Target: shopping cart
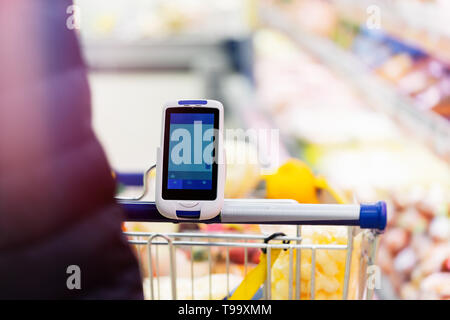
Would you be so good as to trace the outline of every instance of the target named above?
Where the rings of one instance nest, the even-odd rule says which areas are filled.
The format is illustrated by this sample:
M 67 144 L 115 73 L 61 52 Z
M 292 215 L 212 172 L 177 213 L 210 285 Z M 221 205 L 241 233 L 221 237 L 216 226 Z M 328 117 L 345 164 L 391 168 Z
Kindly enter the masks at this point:
M 345 268 L 342 289 L 342 299 L 349 299 L 351 268 L 355 236 L 359 236 L 358 269 L 356 291 L 352 293 L 352 298 L 365 299 L 372 299 L 375 287 L 369 271 L 375 266 L 375 255 L 378 236 L 386 226 L 386 206 L 384 202 L 369 205 L 349 204 L 300 204 L 292 200 L 247 199 L 249 200 L 226 200 L 223 209 L 219 215 L 213 219 L 200 221 L 192 220 L 181 222 L 210 224 L 223 223 L 227 224 L 294 225 L 297 234 L 288 236 L 281 233 L 265 234 L 194 232 L 160 233 L 124 231 L 130 244 L 134 246 L 142 269 L 147 268 L 142 272 L 149 276 L 143 287 L 149 299 L 180 299 L 177 289 L 180 281 L 177 277 L 177 264 L 175 250 L 182 248 L 189 250 L 192 258 L 194 248 L 201 247 L 206 248 L 208 269 L 203 287 L 207 286 L 208 294 L 202 299 L 223 298 L 232 298 L 237 290 L 235 281 L 230 284 L 231 275 L 230 249 L 238 247 L 244 250 L 243 272 L 246 279 L 249 274 L 250 266 L 247 253 L 252 247 L 265 251 L 264 282 L 254 295 L 245 298 L 272 300 L 272 280 L 273 256 L 283 250 L 288 253 L 288 258 L 286 299 L 304 299 L 304 289 L 308 291 L 307 299 L 316 299 L 316 258 L 320 250 L 345 251 Z M 320 244 L 302 243 L 302 225 L 324 225 L 347 226 L 346 244 Z M 123 199 L 118 201 L 125 211 L 127 221 L 142 222 L 163 222 L 180 223 L 180 221 L 167 219 L 159 213 L 154 202 L 141 201 L 139 197 L 134 199 Z M 218 298 L 215 289 L 216 282 L 213 271 L 213 248 L 224 248 L 225 260 L 226 293 Z M 163 278 L 171 283 L 162 287 L 161 272 L 166 270 L 161 270 L 158 251 L 161 246 L 167 248 L 169 253 L 169 276 Z M 310 252 L 310 279 L 308 288 L 301 288 L 302 253 L 305 249 Z M 197 293 L 194 261 L 190 258 L 190 265 L 183 266 L 190 269 L 189 283 L 190 299 L 196 299 Z M 144 184 L 144 194 L 147 188 Z

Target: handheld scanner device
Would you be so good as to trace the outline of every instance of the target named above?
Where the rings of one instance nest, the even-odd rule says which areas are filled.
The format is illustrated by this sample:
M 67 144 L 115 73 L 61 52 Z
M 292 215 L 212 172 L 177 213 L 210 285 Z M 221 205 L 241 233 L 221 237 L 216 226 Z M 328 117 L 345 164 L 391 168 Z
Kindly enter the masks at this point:
M 181 100 L 164 104 L 163 112 L 163 121 L 160 147 L 157 156 L 156 191 L 155 200 L 158 211 L 167 218 L 181 220 L 205 220 L 213 218 L 219 214 L 223 206 L 224 198 L 225 170 L 223 140 L 224 110 L 221 103 L 213 100 Z

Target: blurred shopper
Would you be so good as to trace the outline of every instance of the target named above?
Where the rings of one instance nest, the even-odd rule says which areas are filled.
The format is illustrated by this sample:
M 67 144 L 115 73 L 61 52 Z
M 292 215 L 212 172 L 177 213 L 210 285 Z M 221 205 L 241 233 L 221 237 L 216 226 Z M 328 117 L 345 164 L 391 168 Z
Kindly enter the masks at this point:
M 65 25 L 69 16 L 66 11 L 71 2 L 67 0 L 2 0 L 0 4 L 0 298 L 6 299 L 23 298 L 72 298 L 103 299 L 142 298 L 142 288 L 137 263 L 121 232 L 122 212 L 114 200 L 115 184 L 103 151 L 91 128 L 90 94 L 85 70 L 75 34 Z M 75 271 L 70 266 L 79 267 L 81 289 L 73 288 L 67 280 Z

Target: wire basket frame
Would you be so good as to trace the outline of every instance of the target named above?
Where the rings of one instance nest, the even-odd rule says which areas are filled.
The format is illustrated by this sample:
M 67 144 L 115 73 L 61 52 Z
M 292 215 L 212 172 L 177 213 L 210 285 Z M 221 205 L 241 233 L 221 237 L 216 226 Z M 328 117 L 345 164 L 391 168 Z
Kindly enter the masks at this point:
M 180 297 L 177 295 L 178 281 L 176 268 L 177 264 L 175 252 L 176 248 L 186 248 L 190 251 L 191 257 L 189 265 L 184 267 L 189 268 L 190 290 L 191 298 L 196 299 L 193 247 L 207 247 L 207 274 L 208 298 L 212 300 L 214 287 L 213 276 L 213 264 L 212 249 L 216 247 L 225 248 L 225 260 L 226 294 L 222 298 L 230 297 L 233 292 L 235 284 L 230 284 L 230 248 L 243 248 L 244 252 L 243 272 L 245 277 L 249 270 L 249 264 L 247 250 L 251 248 L 266 250 L 267 258 L 267 268 L 266 279 L 261 289 L 262 299 L 268 300 L 272 299 L 272 272 L 271 257 L 274 249 L 282 249 L 288 251 L 288 281 L 287 296 L 289 300 L 301 298 L 301 250 L 309 250 L 311 254 L 311 262 L 309 296 L 311 300 L 316 299 L 316 268 L 317 252 L 321 250 L 345 251 L 345 266 L 342 295 L 342 299 L 347 299 L 349 295 L 349 287 L 355 236 L 362 232 L 359 262 L 359 273 L 356 297 L 360 299 L 373 299 L 373 286 L 367 286 L 367 267 L 374 265 L 378 234 L 376 230 L 369 229 L 363 230 L 353 226 L 347 227 L 347 244 L 310 244 L 302 243 L 301 226 L 297 226 L 296 236 L 278 236 L 269 243 L 263 241 L 272 235 L 264 234 L 210 233 L 185 232 L 177 233 L 124 232 L 130 244 L 135 247 L 143 276 L 147 274 L 149 279 L 145 285 L 148 298 L 153 300 L 162 299 L 159 248 L 166 247 L 169 251 L 169 268 L 171 294 L 170 298 L 175 300 Z M 148 257 L 143 257 L 145 251 Z

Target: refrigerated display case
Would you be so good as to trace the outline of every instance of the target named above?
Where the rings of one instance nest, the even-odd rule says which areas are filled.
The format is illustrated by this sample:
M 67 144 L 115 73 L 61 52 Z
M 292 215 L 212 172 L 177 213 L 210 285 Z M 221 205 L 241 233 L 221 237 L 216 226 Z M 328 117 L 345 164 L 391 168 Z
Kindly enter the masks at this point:
M 261 104 L 285 136 L 297 141 L 298 148 L 295 155 L 304 159 L 336 186 L 359 200 L 387 199 L 391 214 L 386 232 L 381 238 L 378 261 L 384 272 L 384 289 L 377 292 L 380 298 L 429 299 L 448 299 L 450 287 L 450 277 L 447 266 L 450 252 L 450 223 L 449 212 L 450 196 L 449 139 L 450 125 L 444 112 L 447 95 L 446 86 L 449 68 L 445 55 L 449 53 L 440 45 L 448 40 L 448 34 L 444 29 L 432 31 L 439 35 L 439 44 L 432 49 L 418 41 L 410 42 L 387 29 L 369 31 L 361 19 L 361 11 L 354 13 L 355 6 L 367 8 L 367 4 L 357 1 L 300 1 L 262 1 L 260 8 L 262 30 L 255 34 L 255 76 Z M 396 11 L 390 11 L 389 20 L 401 23 L 405 17 L 394 19 Z M 394 1 L 396 8 L 406 15 L 400 1 Z M 436 0 L 434 10 L 446 5 Z M 407 28 L 397 30 L 409 35 Z M 422 5 L 433 7 L 432 1 Z M 423 101 L 428 98 L 427 108 Z

